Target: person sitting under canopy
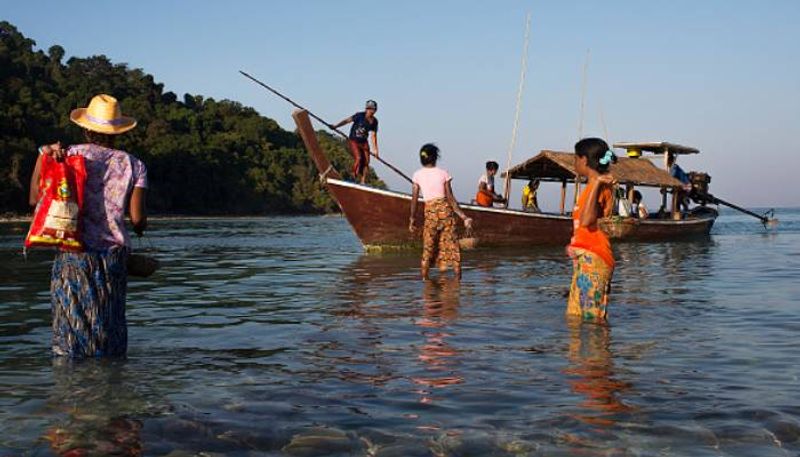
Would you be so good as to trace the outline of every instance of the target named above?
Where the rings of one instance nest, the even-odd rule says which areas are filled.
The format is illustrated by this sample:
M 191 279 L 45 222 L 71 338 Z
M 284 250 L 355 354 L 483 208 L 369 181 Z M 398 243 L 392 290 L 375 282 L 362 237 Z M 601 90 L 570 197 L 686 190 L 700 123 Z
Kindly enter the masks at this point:
M 540 182 L 539 178 L 532 178 L 522 190 L 522 207 L 523 211 L 527 212 L 540 213 L 541 211 L 538 205 L 538 199 L 537 195 Z
M 495 192 L 495 176 L 499 168 L 499 164 L 494 161 L 488 161 L 486 164 L 486 173 L 481 176 L 479 180 L 477 193 L 475 199 L 475 201 L 478 205 L 486 207 L 492 207 L 496 203 L 504 204 L 507 200 Z

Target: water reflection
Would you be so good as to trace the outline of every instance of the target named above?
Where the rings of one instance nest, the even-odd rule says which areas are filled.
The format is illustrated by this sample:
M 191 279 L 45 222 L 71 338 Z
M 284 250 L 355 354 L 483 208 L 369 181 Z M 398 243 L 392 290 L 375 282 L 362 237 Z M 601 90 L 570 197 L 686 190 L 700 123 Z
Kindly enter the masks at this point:
M 715 273 L 713 262 L 715 246 L 714 241 L 703 241 L 655 244 L 624 244 L 614 248 L 618 266 L 612 286 L 612 303 L 621 292 L 625 294 L 625 298 L 629 303 L 672 305 L 684 297 L 691 296 L 693 303 L 707 303 L 711 297 L 700 286 L 708 281 Z
M 412 259 L 419 259 L 406 255 L 361 255 L 347 267 L 341 269 L 340 280 L 334 292 L 335 300 L 328 304 L 331 313 L 335 318 L 322 325 L 321 334 L 313 337 L 313 359 L 310 364 L 319 380 L 333 375 L 346 382 L 384 386 L 396 377 L 396 369 L 391 355 L 386 350 L 385 319 L 408 317 L 409 312 L 404 307 L 386 303 L 382 298 L 386 290 L 392 289 L 396 277 L 409 274 Z
M 422 303 L 422 316 L 414 321 L 416 326 L 420 327 L 424 342 L 418 346 L 417 360 L 422 364 L 425 374 L 420 376 L 414 376 L 411 380 L 420 387 L 416 392 L 419 396 L 419 402 L 427 404 L 434 402 L 433 389 L 446 387 L 462 383 L 464 379 L 457 371 L 459 350 L 449 344 L 448 338 L 453 336 L 449 328 L 458 316 L 458 311 L 460 303 L 460 282 L 454 278 L 446 277 L 431 281 L 425 281 L 423 288 Z
M 611 326 L 584 322 L 580 319 L 567 318 L 567 327 L 569 335 L 568 358 L 568 366 L 564 371 L 571 390 L 582 397 L 577 410 L 568 415 L 588 427 L 591 435 L 598 435 L 607 440 L 622 420 L 624 415 L 634 410 L 621 399 L 633 387 L 630 383 L 619 378 L 619 374 L 615 368 L 611 342 Z M 569 434 L 569 440 L 575 443 L 586 444 L 591 443 L 574 434 Z
M 146 403 L 130 385 L 131 379 L 123 361 L 89 360 L 76 362 L 58 358 L 53 360 L 53 374 L 54 386 L 47 404 L 51 411 L 59 420 L 45 431 L 43 439 L 48 442 L 52 452 L 60 456 L 108 455 L 137 456 L 142 455 L 142 422 L 132 416 L 143 412 Z

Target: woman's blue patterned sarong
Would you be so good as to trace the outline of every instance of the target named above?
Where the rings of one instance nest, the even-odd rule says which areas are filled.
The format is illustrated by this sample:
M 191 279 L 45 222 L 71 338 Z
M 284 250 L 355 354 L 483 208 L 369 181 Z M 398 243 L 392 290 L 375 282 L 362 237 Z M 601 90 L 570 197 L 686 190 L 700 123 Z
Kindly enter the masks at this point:
M 126 247 L 117 246 L 104 251 L 62 252 L 57 254 L 53 267 L 51 281 L 51 298 L 53 338 L 52 349 L 55 355 L 76 358 L 110 356 L 124 356 L 127 349 L 127 330 L 125 310 L 127 283 L 127 260 L 129 251 Z

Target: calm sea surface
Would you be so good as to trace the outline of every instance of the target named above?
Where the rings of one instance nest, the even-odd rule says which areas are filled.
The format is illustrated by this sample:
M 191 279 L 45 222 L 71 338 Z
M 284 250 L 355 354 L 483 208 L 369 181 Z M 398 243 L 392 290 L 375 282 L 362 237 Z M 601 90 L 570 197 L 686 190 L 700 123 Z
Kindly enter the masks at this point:
M 0 224 L 0 455 L 233 455 L 499 456 L 578 455 L 797 456 L 800 446 L 800 210 L 782 210 L 778 229 L 766 232 L 757 221 L 726 211 L 707 240 L 681 243 L 618 245 L 609 327 L 568 325 L 563 315 L 571 268 L 560 247 L 498 252 L 467 251 L 462 284 L 448 280 L 418 281 L 417 254 L 365 255 L 344 219 L 337 217 L 266 218 L 155 221 L 146 243 L 162 261 L 163 269 L 149 280 L 131 279 L 128 298 L 129 356 L 125 361 L 66 362 L 50 358 L 49 252 L 33 252 L 26 262 L 19 253 L 25 224 Z

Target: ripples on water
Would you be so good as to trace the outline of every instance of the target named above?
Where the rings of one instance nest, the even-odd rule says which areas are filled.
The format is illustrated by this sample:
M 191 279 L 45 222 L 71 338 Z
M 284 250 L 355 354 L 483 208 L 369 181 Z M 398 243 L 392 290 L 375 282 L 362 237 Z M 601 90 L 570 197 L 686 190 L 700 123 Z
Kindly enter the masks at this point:
M 0 455 L 51 455 L 84 448 L 99 455 L 114 453 L 191 455 L 200 452 L 234 455 L 645 455 L 797 455 L 800 440 L 800 358 L 796 349 L 800 320 L 800 212 L 786 210 L 777 232 L 764 232 L 758 223 L 726 212 L 709 240 L 684 243 L 616 245 L 618 264 L 613 286 L 610 327 L 570 324 L 563 315 L 571 268 L 561 248 L 466 252 L 463 283 L 441 278 L 425 284 L 417 279 L 417 255 L 365 255 L 341 217 L 155 221 L 149 239 L 162 261 L 162 270 L 149 280 L 132 279 L 128 298 L 129 356 L 127 361 L 54 362 L 49 355 L 49 252 L 33 252 L 25 262 L 18 253 L 24 225 L 0 224 L 0 443 Z

